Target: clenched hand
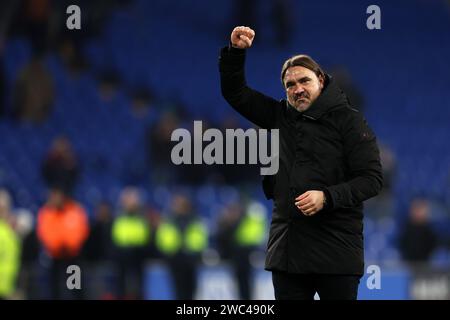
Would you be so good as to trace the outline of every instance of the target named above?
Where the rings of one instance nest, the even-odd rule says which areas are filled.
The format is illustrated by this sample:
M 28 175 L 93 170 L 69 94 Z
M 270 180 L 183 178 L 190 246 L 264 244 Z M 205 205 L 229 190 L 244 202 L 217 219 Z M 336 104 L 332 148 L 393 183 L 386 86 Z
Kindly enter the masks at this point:
M 255 35 L 255 31 L 248 27 L 243 26 L 239 26 L 234 28 L 231 34 L 231 43 L 233 47 L 241 49 L 245 49 L 250 48 L 254 39 Z
M 303 214 L 307 216 L 311 216 L 315 214 L 323 208 L 325 196 L 323 191 L 314 190 L 310 190 L 298 196 L 295 200 L 295 205 Z

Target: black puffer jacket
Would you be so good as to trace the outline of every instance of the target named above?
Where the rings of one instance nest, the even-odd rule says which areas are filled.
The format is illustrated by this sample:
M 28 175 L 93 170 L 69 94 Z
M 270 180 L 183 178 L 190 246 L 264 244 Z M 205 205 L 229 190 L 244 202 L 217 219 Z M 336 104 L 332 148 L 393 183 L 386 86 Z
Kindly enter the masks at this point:
M 269 129 L 279 129 L 279 170 L 276 175 L 264 177 L 263 184 L 265 194 L 274 204 L 265 269 L 300 273 L 343 274 L 363 275 L 364 271 L 363 226 L 363 201 L 377 195 L 382 187 L 382 171 L 376 137 L 369 127 L 362 114 L 349 106 L 346 96 L 333 80 L 327 75 L 324 89 L 309 109 L 302 113 L 298 112 L 284 100 L 278 101 L 264 95 L 246 86 L 244 67 L 246 51 L 227 47 L 222 49 L 219 62 L 222 93 L 229 104 L 247 119 L 262 128 Z M 305 216 L 294 206 L 294 198 L 309 190 L 324 190 L 328 202 L 325 208 L 313 216 Z

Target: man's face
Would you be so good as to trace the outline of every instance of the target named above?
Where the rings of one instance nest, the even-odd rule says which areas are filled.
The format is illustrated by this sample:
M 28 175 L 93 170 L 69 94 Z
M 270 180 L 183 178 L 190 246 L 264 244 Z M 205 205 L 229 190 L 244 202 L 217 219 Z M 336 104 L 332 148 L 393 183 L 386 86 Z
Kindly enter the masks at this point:
M 320 94 L 323 87 L 324 80 L 322 77 L 318 78 L 316 74 L 311 70 L 301 66 L 294 66 L 289 68 L 286 72 L 283 80 L 287 95 L 288 102 L 297 110 L 301 112 L 307 110 Z

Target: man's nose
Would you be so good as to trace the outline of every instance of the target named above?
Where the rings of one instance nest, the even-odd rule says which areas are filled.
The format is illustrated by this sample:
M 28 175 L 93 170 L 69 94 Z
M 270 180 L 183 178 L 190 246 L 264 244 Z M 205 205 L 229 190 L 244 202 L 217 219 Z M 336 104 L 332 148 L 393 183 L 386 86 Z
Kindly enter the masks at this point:
M 297 84 L 294 91 L 295 94 L 300 94 L 304 92 L 305 91 L 302 85 L 301 84 Z

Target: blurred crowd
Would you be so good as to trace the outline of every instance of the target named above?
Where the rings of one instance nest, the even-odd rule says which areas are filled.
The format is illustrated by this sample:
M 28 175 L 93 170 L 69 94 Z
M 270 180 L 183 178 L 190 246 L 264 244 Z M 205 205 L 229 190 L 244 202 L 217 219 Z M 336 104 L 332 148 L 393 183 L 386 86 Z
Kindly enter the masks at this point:
M 213 251 L 219 257 L 219 261 L 231 267 L 241 299 L 252 299 L 253 274 L 252 255 L 264 251 L 269 217 L 264 205 L 253 199 L 241 196 L 225 204 L 216 215 L 207 219 L 199 214 L 188 193 L 181 190 L 173 191 L 167 208 L 157 208 L 147 203 L 141 189 L 131 186 L 123 187 L 116 204 L 101 200 L 90 215 L 83 205 L 71 196 L 77 176 L 76 162 L 66 138 L 57 138 L 42 166 L 42 173 L 48 186 L 47 200 L 35 214 L 24 208 L 16 208 L 9 192 L 5 189 L 0 190 L 0 298 L 37 299 L 41 298 L 60 299 L 143 299 L 148 297 L 146 275 L 150 263 L 157 261 L 162 262 L 169 269 L 175 299 L 196 299 L 199 271 Z M 418 197 L 412 200 L 407 217 L 397 237 L 396 244 L 403 259 L 413 272 L 425 269 L 430 262 L 434 251 L 440 246 L 449 246 L 448 239 L 440 237 L 434 230 L 430 222 L 430 203 L 426 198 Z M 79 265 L 82 271 L 82 290 L 66 290 L 67 270 L 68 265 Z M 387 213 L 379 209 L 368 213 L 367 219 L 382 219 Z M 383 210 L 388 207 L 380 203 L 389 195 L 387 189 L 377 203 Z M 378 213 L 382 216 L 370 216 Z
M 265 208 L 256 201 L 231 201 L 217 216 L 217 221 L 208 223 L 196 211 L 189 197 L 183 192 L 173 193 L 170 206 L 163 211 L 159 211 L 146 204 L 139 189 L 129 186 L 122 190 L 116 206 L 106 202 L 99 203 L 91 219 L 82 205 L 58 187 L 51 187 L 48 193 L 48 198 L 36 215 L 24 209 L 14 210 L 9 192 L 0 190 L 0 294 L 0 298 L 37 299 L 142 299 L 149 297 L 145 287 L 146 267 L 153 261 L 163 261 L 171 275 L 174 299 L 196 299 L 199 269 L 204 262 L 205 252 L 213 250 L 222 262 L 230 265 L 236 277 L 241 298 L 251 299 L 252 274 L 251 254 L 263 248 L 267 231 L 267 218 Z M 82 271 L 81 284 L 82 290 L 68 290 L 66 282 L 68 277 L 67 268 L 71 265 L 78 265 Z

